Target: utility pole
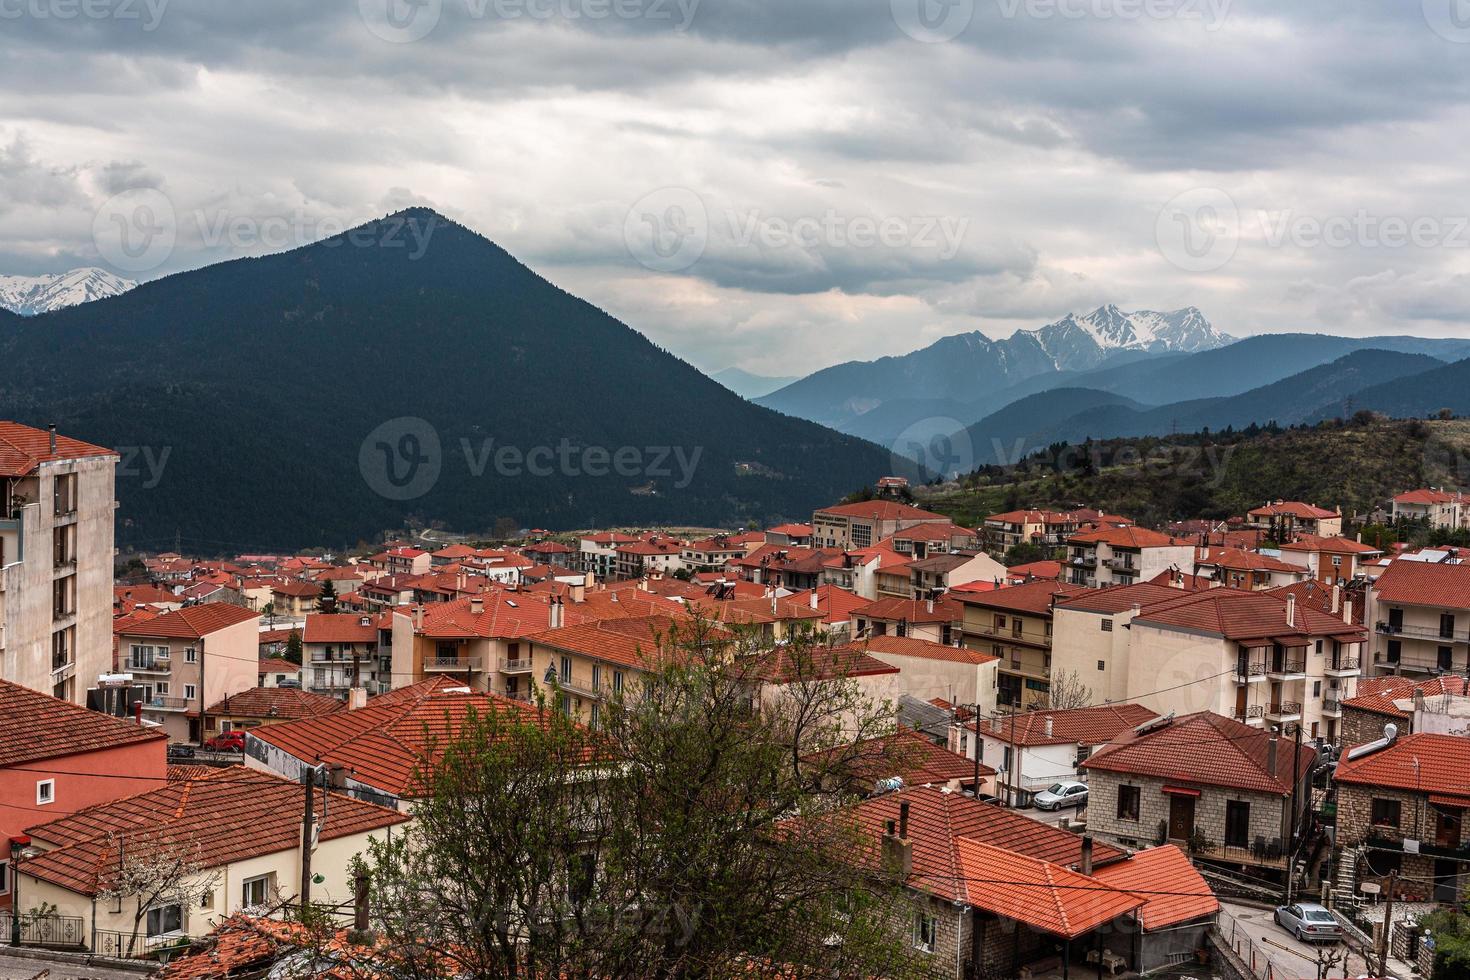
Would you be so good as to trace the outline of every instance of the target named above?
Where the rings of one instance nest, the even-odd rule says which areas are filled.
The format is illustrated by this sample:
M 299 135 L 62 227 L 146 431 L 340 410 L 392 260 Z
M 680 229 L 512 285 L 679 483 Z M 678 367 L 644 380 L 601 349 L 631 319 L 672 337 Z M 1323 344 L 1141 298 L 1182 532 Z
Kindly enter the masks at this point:
M 1295 881 L 1295 860 L 1298 844 L 1297 838 L 1300 807 L 1300 793 L 1302 780 L 1297 772 L 1297 765 L 1302 745 L 1302 725 L 1300 721 L 1295 724 L 1295 748 L 1288 766 L 1292 783 L 1290 825 L 1290 834 L 1287 851 L 1287 864 L 1286 903 L 1291 904 Z
M 1020 754 L 1015 741 L 1016 707 L 1013 703 L 1010 720 L 1010 736 L 1009 740 L 1010 762 L 1008 766 L 1007 779 L 1009 786 L 1008 796 L 1006 806 L 1015 807 L 1016 778 L 1014 773 L 1019 765 Z
M 1386 969 L 1386 962 L 1389 951 L 1389 939 L 1392 923 L 1394 897 L 1397 875 L 1397 871 L 1390 873 L 1387 889 L 1384 920 L 1378 943 L 1378 953 L 1377 976 L 1382 977 L 1387 976 Z
M 314 792 L 318 771 L 318 767 L 308 767 L 303 770 L 302 777 L 305 784 L 304 805 L 302 820 L 300 903 L 303 914 L 309 902 L 312 877 L 311 863 L 314 823 Z

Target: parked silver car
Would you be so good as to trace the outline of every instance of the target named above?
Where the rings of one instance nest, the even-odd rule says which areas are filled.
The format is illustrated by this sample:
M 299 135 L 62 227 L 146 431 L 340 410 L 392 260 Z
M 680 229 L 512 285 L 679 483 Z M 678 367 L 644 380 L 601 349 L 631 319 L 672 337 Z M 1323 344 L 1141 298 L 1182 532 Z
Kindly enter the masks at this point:
M 1086 805 L 1088 796 L 1087 784 L 1073 780 L 1068 780 L 1056 783 L 1034 796 L 1033 801 L 1037 808 L 1046 811 L 1054 811 L 1064 807 L 1082 807 Z
M 1320 904 L 1311 902 L 1300 902 L 1276 908 L 1274 917 L 1277 923 L 1301 941 L 1336 941 L 1342 938 L 1342 928 L 1330 911 Z

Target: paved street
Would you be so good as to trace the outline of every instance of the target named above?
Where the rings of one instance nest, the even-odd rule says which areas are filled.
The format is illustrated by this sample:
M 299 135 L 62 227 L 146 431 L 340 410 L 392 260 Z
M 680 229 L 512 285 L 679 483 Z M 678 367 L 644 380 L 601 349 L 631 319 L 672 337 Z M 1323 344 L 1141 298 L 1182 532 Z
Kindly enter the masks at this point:
M 1258 949 L 1272 961 L 1286 976 L 1298 978 L 1316 978 L 1318 974 L 1318 955 L 1323 947 L 1341 953 L 1347 949 L 1340 944 L 1311 944 L 1300 942 L 1275 923 L 1272 910 L 1222 902 L 1222 908 L 1252 940 Z M 1370 972 L 1359 956 L 1353 954 L 1346 973 L 1342 963 L 1328 971 L 1327 976 L 1332 978 L 1364 976 Z M 1222 916 L 1222 932 L 1228 933 L 1228 928 Z
M 90 966 L 61 960 L 23 955 L 15 956 L 0 953 L 0 980 L 84 980 L 141 980 L 146 974 L 142 972 Z

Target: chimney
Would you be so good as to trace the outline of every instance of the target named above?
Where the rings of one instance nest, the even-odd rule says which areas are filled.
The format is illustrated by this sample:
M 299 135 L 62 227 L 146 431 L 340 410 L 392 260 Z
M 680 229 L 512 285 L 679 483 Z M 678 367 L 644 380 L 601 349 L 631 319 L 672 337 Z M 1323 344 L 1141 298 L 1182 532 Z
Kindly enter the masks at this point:
M 470 598 L 469 603 L 469 609 L 472 615 L 481 615 L 484 611 L 484 602 L 483 597 L 479 595 L 475 595 Z
M 1293 593 L 1288 595 L 1286 610 L 1286 622 L 1288 627 L 1294 628 L 1296 616 L 1296 595 Z
M 1275 777 L 1277 773 L 1278 761 L 1278 740 L 1277 736 L 1273 731 L 1268 740 L 1266 766 L 1268 775 Z
M 563 624 L 563 601 L 561 597 L 551 597 L 549 608 L 549 627 L 553 629 L 561 628 Z
M 1083 835 L 1081 841 L 1081 848 L 1080 873 L 1085 876 L 1091 876 L 1093 871 L 1093 839 L 1091 835 Z
M 370 926 L 369 905 L 369 877 L 366 871 L 360 871 L 354 877 L 354 929 L 359 932 L 367 932 Z
M 931 597 L 926 600 L 926 612 L 930 614 L 934 613 L 934 601 L 932 597 Z
M 1345 623 L 1353 624 L 1353 602 L 1350 598 L 1343 603 L 1343 617 Z
M 55 455 L 57 448 L 57 428 L 54 422 L 48 425 L 49 441 L 49 455 Z
M 367 616 L 361 616 L 359 620 L 360 627 L 368 627 L 372 625 L 371 617 Z
M 1331 606 L 1331 612 L 1335 614 L 1338 613 L 1341 606 L 1342 595 L 1341 594 L 1342 590 L 1340 584 L 1334 583 L 1332 591 Z
M 886 830 L 881 840 L 883 861 L 904 881 L 912 874 L 912 842 L 906 838 L 909 805 L 906 800 L 900 804 L 900 817 L 896 826 L 893 820 L 887 821 Z
M 354 686 L 348 690 L 348 693 L 346 705 L 348 710 L 356 710 L 367 706 L 368 700 L 368 695 L 365 688 Z
M 819 610 L 819 598 L 817 588 L 814 587 L 811 591 L 809 600 L 811 610 Z
M 135 724 L 141 727 L 143 723 L 142 720 L 143 700 L 135 700 L 132 705 L 132 708 Z
M 424 624 L 424 608 L 421 604 L 413 607 L 414 630 L 421 631 Z
M 1053 717 L 1049 715 L 1045 719 L 1045 734 L 1049 739 L 1053 734 Z

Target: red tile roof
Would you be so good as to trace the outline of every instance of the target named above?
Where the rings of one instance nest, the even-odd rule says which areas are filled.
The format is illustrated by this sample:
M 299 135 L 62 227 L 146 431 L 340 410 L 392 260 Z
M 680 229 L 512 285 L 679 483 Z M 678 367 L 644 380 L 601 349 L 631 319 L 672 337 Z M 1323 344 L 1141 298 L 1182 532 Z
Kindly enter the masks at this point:
M 1218 588 L 1200 592 L 1186 593 L 1175 599 L 1158 602 L 1143 610 L 1134 620 L 1134 624 L 1187 629 L 1238 641 L 1288 639 L 1302 646 L 1315 637 L 1341 637 L 1359 641 L 1366 638 L 1362 628 L 1300 602 L 1296 603 L 1293 622 L 1287 624 L 1288 604 L 1285 598 L 1263 592 Z
M 69 437 L 57 435 L 55 453 L 50 450 L 50 432 L 7 420 L 0 420 L 0 477 L 22 477 L 32 473 L 41 463 L 91 457 L 117 456 L 116 451 L 83 442 Z
M 1105 771 L 1157 777 L 1169 780 L 1287 796 L 1292 791 L 1291 762 L 1296 742 L 1283 737 L 1277 739 L 1277 771 L 1273 776 L 1269 762 L 1270 733 L 1206 710 L 1176 718 L 1167 724 L 1139 735 L 1129 729 L 1095 752 L 1081 765 L 1090 771 Z M 1303 745 L 1297 757 L 1296 773 L 1304 774 L 1316 755 L 1311 746 Z
M 374 622 L 374 617 L 357 614 L 340 614 L 311 613 L 306 616 L 303 639 L 304 643 L 338 644 L 349 643 L 374 644 L 378 637 L 378 629 Z M 362 625 L 365 618 L 368 625 Z
M 1173 844 L 1141 850 L 1127 860 L 1096 869 L 1093 877 L 1101 882 L 1145 898 L 1145 904 L 1139 914 L 1145 932 L 1213 916 L 1219 909 L 1219 903 L 1209 886 L 1187 856 Z
M 224 603 L 209 603 L 168 612 L 145 622 L 130 625 L 122 635 L 160 638 L 199 639 L 219 630 L 249 621 L 258 621 L 260 614 L 247 608 Z
M 952 599 L 943 597 L 932 602 L 932 609 L 928 600 L 893 598 L 882 598 L 854 610 L 853 615 L 870 619 L 894 622 L 905 620 L 910 623 L 932 624 L 937 623 L 957 623 L 963 619 L 963 605 Z
M 347 766 L 355 780 L 394 796 L 404 797 L 413 791 L 418 767 L 434 762 L 429 747 L 436 739 L 441 742 L 459 730 L 469 712 L 504 712 L 534 724 L 543 718 L 538 707 L 483 692 L 467 694 L 451 682 L 438 678 L 372 698 L 366 707 L 350 711 L 340 711 L 317 718 L 264 726 L 250 731 L 249 736 L 276 747 L 302 760 L 321 761 Z
M 1008 567 L 1007 572 L 1008 576 L 1015 577 L 1028 577 L 1050 580 L 1060 579 L 1064 567 L 1061 562 L 1053 560 L 1041 560 Z
M 162 731 L 93 711 L 0 679 L 0 767 L 155 741 L 161 754 L 166 736 Z
M 648 616 L 580 623 L 529 635 L 527 639 L 534 644 L 575 653 L 610 663 L 647 670 L 655 663 L 660 652 L 678 632 L 678 623 L 673 618 L 665 616 Z
M 318 717 L 345 709 L 345 703 L 339 699 L 295 688 L 255 687 L 227 697 L 208 708 L 207 712 L 212 715 L 290 720 Z
M 975 771 L 974 761 L 937 745 L 927 736 L 905 727 L 893 734 L 860 741 L 850 746 L 819 754 L 817 758 L 850 759 L 849 768 L 863 790 L 870 792 L 878 781 L 894 777 L 902 779 L 905 786 L 944 785 L 955 779 L 968 783 L 974 779 Z M 982 780 L 995 774 L 993 768 L 981 764 L 979 772 Z
M 1382 555 L 1382 550 L 1347 537 L 1339 536 L 1322 536 L 1299 533 L 1293 541 L 1280 546 L 1282 551 L 1303 552 L 1325 552 L 1331 554 Z
M 1015 745 L 1032 746 L 1063 744 L 1098 745 L 1108 742 L 1118 734 L 1157 717 L 1157 711 L 1130 702 L 1092 707 L 1028 712 L 1012 717 L 998 717 L 982 724 L 981 735 Z
M 1345 751 L 1338 764 L 1334 777 L 1337 782 L 1389 787 L 1412 792 L 1435 793 L 1458 796 L 1470 796 L 1470 738 L 1430 733 L 1416 733 L 1402 736 L 1387 747 L 1357 759 L 1350 759 Z
M 1056 864 L 1016 853 L 979 840 L 964 838 L 955 841 L 956 868 L 963 881 L 962 900 L 987 911 L 1005 916 L 1054 935 L 1073 939 L 1141 907 L 1146 900 Z
M 829 625 L 851 621 L 853 611 L 867 605 L 869 600 L 852 592 L 833 585 L 821 585 L 816 588 L 819 611 L 822 615 L 823 622 Z M 794 602 L 810 604 L 811 591 L 794 593 L 790 598 Z
M 782 646 L 757 656 L 750 666 L 751 675 L 772 684 L 792 683 L 798 680 L 824 680 L 838 678 L 850 678 L 900 674 L 900 669 L 864 653 L 860 645 L 833 647 L 815 646 L 803 649 L 799 654 L 789 646 Z
M 1268 555 L 1231 548 L 1206 548 L 1196 548 L 1196 564 L 1240 571 L 1261 571 L 1278 572 L 1302 575 L 1308 573 L 1304 566 L 1288 563 Z
M 1390 676 L 1360 678 L 1357 683 L 1356 696 L 1341 701 L 1342 707 L 1368 711 L 1398 719 L 1409 719 L 1410 712 L 1399 709 L 1393 704 L 1397 700 L 1411 699 L 1416 691 L 1427 697 L 1443 695 L 1464 696 L 1470 693 L 1470 683 L 1465 678 L 1455 675 L 1445 675 L 1437 677 L 1417 680 L 1408 677 Z
M 1297 518 L 1316 519 L 1331 518 L 1341 516 L 1338 512 L 1298 501 L 1277 501 L 1258 508 L 1254 508 L 1247 513 L 1249 517 L 1293 516 Z
M 1059 608 L 1107 614 L 1119 614 L 1129 611 L 1136 605 L 1145 608 L 1156 603 L 1174 600 L 1186 593 L 1179 589 L 1154 582 L 1140 582 L 1132 585 L 1076 592 L 1058 604 Z
M 1462 609 L 1470 608 L 1470 564 L 1444 564 L 1416 561 L 1395 560 L 1381 573 L 1372 587 L 1379 601 L 1425 606 Z
M 1392 498 L 1395 503 L 1410 504 L 1433 504 L 1450 503 L 1467 500 L 1462 493 L 1427 488 L 1405 492 L 1397 495 Z
M 1089 592 L 1084 586 L 1070 584 L 1048 579 L 1041 579 L 983 592 L 967 592 L 960 594 L 959 601 L 965 606 L 999 610 L 1034 615 L 1050 615 L 1054 597 L 1073 597 Z
M 980 840 L 1014 853 L 1060 865 L 1076 865 L 1081 859 L 1081 837 L 1011 810 L 985 804 L 967 796 L 928 787 L 915 787 L 865 800 L 840 812 L 840 819 L 851 820 L 873 848 L 853 857 L 861 864 L 875 865 L 881 860 L 879 842 L 888 822 L 897 823 L 902 802 L 910 803 L 909 838 L 913 847 L 912 871 L 907 885 L 949 901 L 965 901 L 965 889 L 957 852 L 961 838 Z M 1124 858 L 1123 851 L 1098 841 L 1094 846 L 1094 866 L 1098 867 Z
M 1187 546 L 1190 542 L 1155 531 L 1134 526 L 1117 527 L 1111 526 L 1080 532 L 1068 539 L 1070 544 L 1078 545 L 1104 543 L 1115 548 L 1141 549 L 1146 548 L 1174 546 Z
M 956 647 L 912 637 L 902 637 L 887 634 L 868 638 L 860 645 L 870 653 L 912 657 L 929 660 L 980 665 L 998 660 L 994 655 L 965 647 Z
M 872 500 L 847 504 L 841 504 L 820 508 L 816 513 L 843 517 L 884 521 L 898 520 L 939 521 L 950 520 L 943 515 L 926 511 L 912 506 L 889 500 Z
M 32 837 L 54 847 L 25 862 L 23 873 L 87 896 L 109 887 L 118 859 L 115 840 L 125 835 L 128 854 L 138 856 L 152 850 L 188 845 L 191 858 L 209 869 L 259 856 L 299 848 L 304 785 L 242 766 L 221 769 L 204 778 L 172 783 L 162 788 L 88 808 L 27 830 Z M 410 817 L 339 794 L 332 798 L 331 819 L 321 824 L 321 840 L 336 839 L 403 823 Z

